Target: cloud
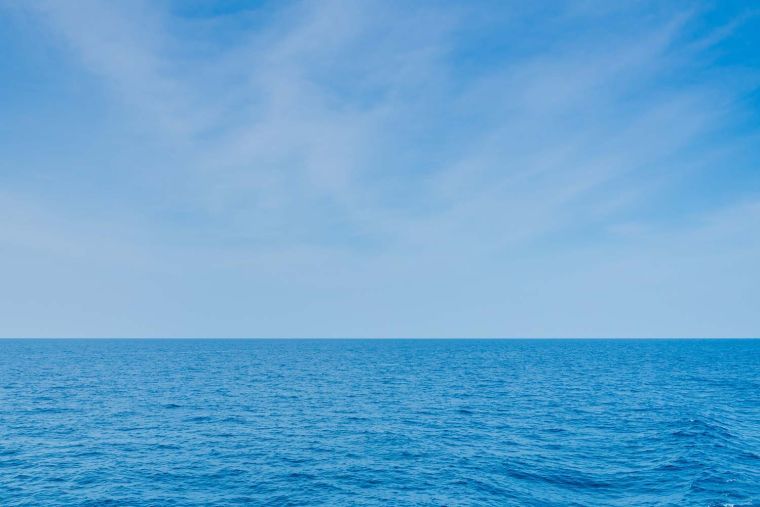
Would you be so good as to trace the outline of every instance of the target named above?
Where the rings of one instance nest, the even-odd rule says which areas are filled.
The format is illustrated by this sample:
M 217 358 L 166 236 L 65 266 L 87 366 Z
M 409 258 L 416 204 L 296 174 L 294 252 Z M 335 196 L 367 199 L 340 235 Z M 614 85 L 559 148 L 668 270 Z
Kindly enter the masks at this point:
M 9 256 L 30 248 L 51 259 L 77 257 L 75 270 L 87 280 L 87 259 L 95 260 L 109 284 L 126 284 L 134 294 L 159 286 L 176 301 L 165 316 L 152 313 L 140 334 L 236 333 L 369 335 L 558 334 L 651 334 L 651 328 L 691 334 L 699 329 L 677 314 L 670 321 L 649 303 L 653 291 L 674 294 L 691 286 L 700 271 L 728 272 L 735 287 L 747 288 L 727 260 L 757 252 L 752 224 L 757 196 L 750 188 L 732 187 L 726 200 L 687 198 L 688 183 L 731 166 L 730 174 L 744 174 L 735 156 L 757 132 L 747 125 L 746 99 L 758 80 L 754 72 L 721 64 L 715 55 L 748 18 L 741 12 L 723 26 L 702 29 L 703 5 L 688 12 L 636 2 L 572 2 L 561 8 L 515 3 L 458 5 L 361 1 L 269 3 L 234 15 L 192 15 L 172 2 L 85 2 L 39 2 L 19 9 L 33 13 L 71 59 L 70 68 L 94 77 L 112 96 L 120 128 L 132 133 L 122 144 L 154 137 L 160 157 L 134 155 L 145 168 L 131 175 L 130 188 L 153 188 L 167 203 L 130 215 L 112 210 L 99 217 L 74 216 L 61 199 L 30 198 L 19 191 L 5 193 Z M 739 303 L 736 328 L 725 322 L 705 329 L 746 331 L 754 323 Z M 673 269 L 682 245 L 703 250 L 687 267 Z M 642 326 L 625 311 L 639 306 L 661 320 Z M 609 309 L 609 319 L 590 314 L 593 305 Z M 701 305 L 690 298 L 683 313 Z M 81 183 L 81 199 L 92 189 Z M 214 303 L 210 293 L 226 294 Z

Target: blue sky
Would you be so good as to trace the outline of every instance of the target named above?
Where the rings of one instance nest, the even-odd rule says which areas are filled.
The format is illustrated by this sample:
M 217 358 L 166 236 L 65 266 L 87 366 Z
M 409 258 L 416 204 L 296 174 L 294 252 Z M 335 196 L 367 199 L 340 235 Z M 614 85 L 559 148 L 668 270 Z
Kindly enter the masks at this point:
M 0 1 L 0 336 L 386 337 L 471 336 L 758 336 L 760 329 L 760 7 L 752 2 L 569 1 L 565 2 L 237 1 Z

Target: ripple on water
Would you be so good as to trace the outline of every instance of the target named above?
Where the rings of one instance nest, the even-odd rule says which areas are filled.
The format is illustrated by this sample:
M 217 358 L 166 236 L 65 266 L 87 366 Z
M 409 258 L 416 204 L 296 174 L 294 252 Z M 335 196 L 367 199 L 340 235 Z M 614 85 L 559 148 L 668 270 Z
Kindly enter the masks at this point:
M 131 505 L 135 506 L 214 505 L 388 505 L 653 506 L 657 505 L 742 506 L 760 505 L 760 341 L 465 341 L 239 341 L 227 340 L 83 341 L 2 340 L 0 348 L 0 505 Z

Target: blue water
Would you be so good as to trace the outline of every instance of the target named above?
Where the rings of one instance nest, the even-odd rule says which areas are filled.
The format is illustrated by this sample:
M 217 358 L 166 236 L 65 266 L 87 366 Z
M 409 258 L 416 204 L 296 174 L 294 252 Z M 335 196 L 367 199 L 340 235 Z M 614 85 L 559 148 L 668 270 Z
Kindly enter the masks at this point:
M 0 506 L 332 505 L 533 506 L 760 505 L 760 341 L 466 341 L 420 341 L 4 340 L 0 342 Z

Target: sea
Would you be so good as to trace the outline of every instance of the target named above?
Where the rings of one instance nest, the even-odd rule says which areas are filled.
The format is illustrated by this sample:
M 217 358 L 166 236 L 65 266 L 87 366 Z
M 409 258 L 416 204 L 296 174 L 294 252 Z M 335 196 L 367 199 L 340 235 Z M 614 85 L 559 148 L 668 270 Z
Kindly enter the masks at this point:
M 0 506 L 588 506 L 760 506 L 760 340 L 274 340 L 88 340 L 48 339 L 44 340 L 0 340 Z

